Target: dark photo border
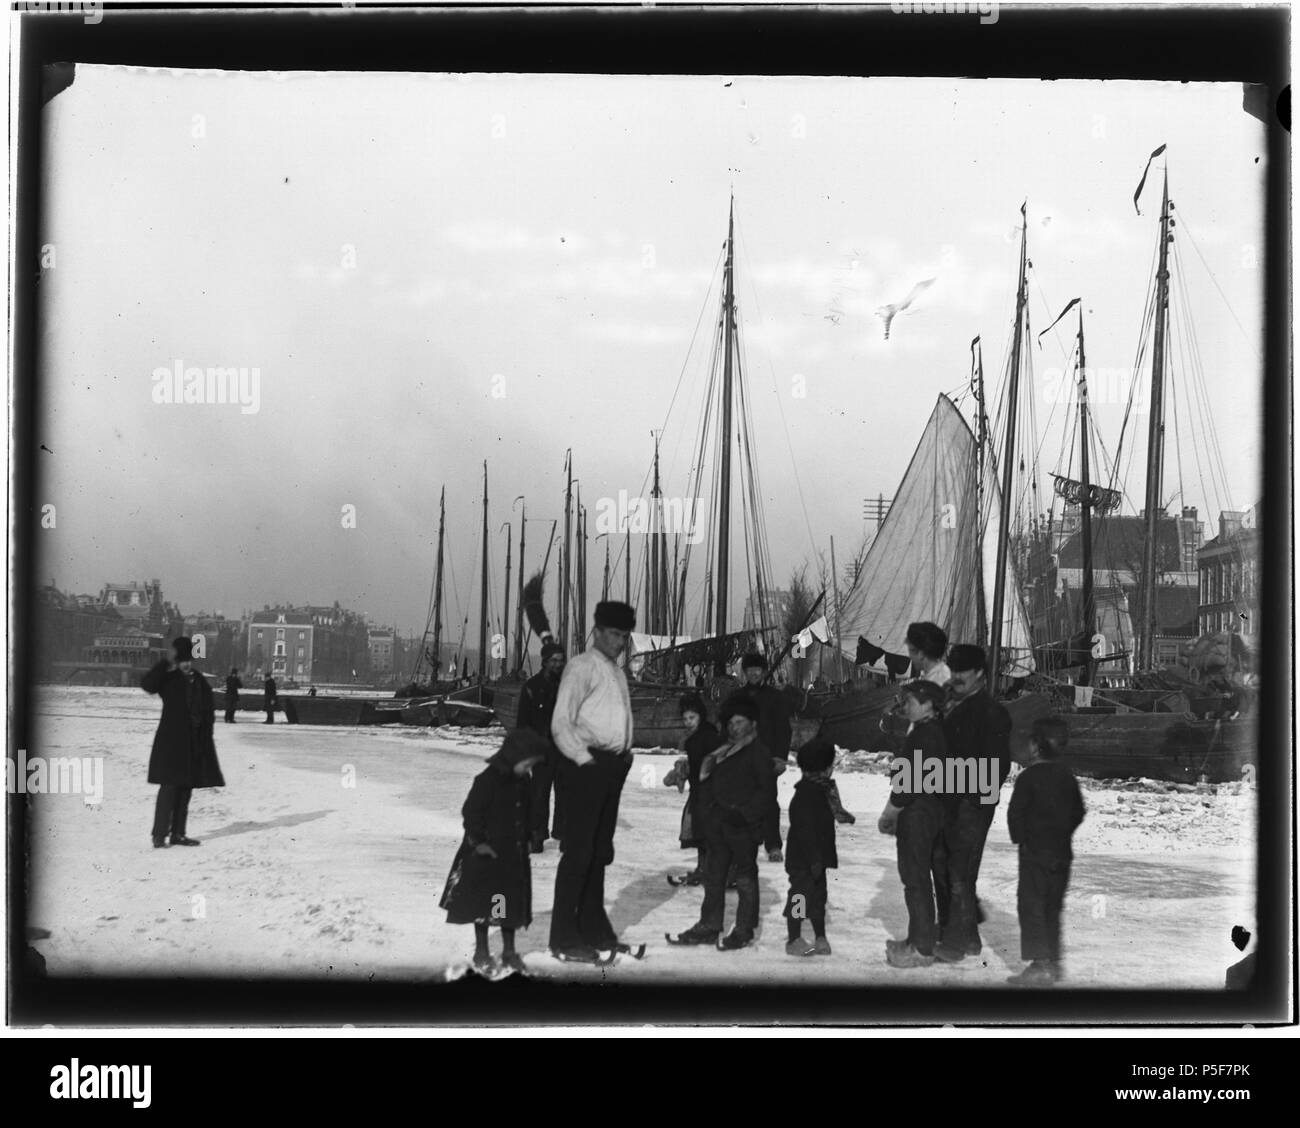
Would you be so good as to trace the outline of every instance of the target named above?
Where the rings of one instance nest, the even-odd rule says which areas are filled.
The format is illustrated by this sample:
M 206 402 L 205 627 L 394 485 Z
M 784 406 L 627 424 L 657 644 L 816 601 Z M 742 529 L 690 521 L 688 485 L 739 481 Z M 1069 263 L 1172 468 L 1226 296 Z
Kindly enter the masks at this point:
M 41 105 L 59 89 L 53 65 L 83 63 L 256 70 L 812 75 L 1209 81 L 1242 84 L 1244 109 L 1267 123 L 1263 531 L 1264 543 L 1261 724 L 1258 776 L 1258 965 L 1250 988 L 1224 992 L 1057 990 L 1049 993 L 888 988 L 587 986 L 540 981 L 375 984 L 297 980 L 44 978 L 27 958 L 25 893 L 27 814 L 23 795 L 8 794 L 9 1024 L 16 1026 L 219 1026 L 699 1024 L 894 1025 L 1290 1025 L 1296 1015 L 1292 579 L 1292 421 L 1289 7 L 1002 7 L 997 24 L 981 25 L 975 16 L 906 19 L 889 10 L 735 6 L 684 9 L 640 4 L 599 10 L 554 6 L 488 9 L 475 5 L 384 8 L 329 6 L 256 9 L 218 4 L 170 8 L 107 3 L 102 22 L 88 26 L 79 13 L 29 13 L 14 25 L 19 47 L 13 335 L 8 752 L 27 747 L 31 723 L 33 565 L 40 518 L 38 271 L 42 164 Z

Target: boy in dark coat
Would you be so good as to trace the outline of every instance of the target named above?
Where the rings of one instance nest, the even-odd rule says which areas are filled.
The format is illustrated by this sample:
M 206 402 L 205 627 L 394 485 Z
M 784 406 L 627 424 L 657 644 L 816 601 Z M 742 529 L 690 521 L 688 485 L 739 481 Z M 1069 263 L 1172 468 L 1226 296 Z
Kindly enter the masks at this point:
M 790 885 L 785 911 L 788 933 L 786 953 L 795 956 L 830 955 L 832 950 L 825 933 L 825 914 L 827 898 L 827 869 L 837 867 L 835 820 L 830 794 L 835 748 L 833 741 L 816 739 L 801 747 L 796 760 L 802 771 L 802 778 L 796 785 L 789 809 L 789 830 L 786 842 L 785 865 Z M 802 938 L 802 923 L 805 918 L 812 924 L 815 939 L 811 944 Z
M 890 799 L 877 824 L 882 833 L 897 835 L 897 863 L 908 914 L 907 939 L 886 942 L 886 962 L 899 969 L 932 965 L 936 940 L 936 906 L 932 870 L 935 850 L 941 839 L 946 805 L 942 785 L 946 746 L 937 713 L 943 699 L 943 690 L 929 681 L 917 680 L 905 686 L 901 694 L 904 713 L 910 723 L 900 755 L 894 759 Z
M 695 870 L 682 876 L 670 875 L 668 880 L 671 885 L 701 885 L 704 879 L 706 848 L 702 816 L 699 810 L 700 771 L 706 756 L 722 744 L 723 740 L 714 725 L 707 720 L 707 708 L 699 694 L 692 692 L 681 696 L 679 709 L 687 733 L 683 743 L 684 756 L 680 757 L 665 777 L 665 786 L 678 786 L 679 792 L 688 785 L 690 789 L 683 809 L 679 838 L 682 849 L 696 848 L 697 862 Z
M 238 705 L 239 695 L 238 691 L 242 688 L 242 681 L 239 677 L 237 668 L 232 668 L 225 680 L 226 705 L 225 716 L 225 723 L 235 723 L 235 716 Z
M 551 798 L 559 753 L 551 738 L 551 727 L 559 685 L 565 664 L 564 648 L 551 640 L 543 644 L 541 654 L 542 670 L 525 682 L 521 690 L 515 727 L 531 729 L 545 738 L 549 748 L 547 759 L 533 769 L 531 776 L 533 787 L 531 852 L 542 853 L 547 837 L 560 838 L 561 815 L 557 790 L 555 817 L 549 826 Z
M 723 713 L 730 740 L 705 756 L 700 772 L 700 791 L 695 810 L 703 820 L 706 843 L 705 895 L 699 922 L 670 941 L 679 944 L 714 944 L 723 951 L 739 950 L 751 944 L 759 921 L 757 852 L 764 835 L 764 820 L 777 791 L 771 754 L 755 735 L 759 709 L 752 700 L 734 697 Z M 739 901 L 734 929 L 719 940 L 723 928 L 728 872 L 733 866 Z
M 767 681 L 768 662 L 765 656 L 755 651 L 743 656 L 742 667 L 745 682 L 722 703 L 725 712 L 734 701 L 749 699 L 757 708 L 757 739 L 768 751 L 773 760 L 774 773 L 778 777 L 787 770 L 792 734 L 790 702 L 781 691 Z M 771 801 L 764 815 L 764 845 L 770 862 L 780 862 L 782 858 L 782 842 L 780 830 L 780 809 L 774 788 Z
M 1022 772 L 1017 778 L 1007 813 L 1009 836 L 1019 847 L 1018 913 L 1021 933 L 1021 955 L 1030 965 L 1007 981 L 1024 986 L 1050 986 L 1061 977 L 1060 919 L 1072 861 L 1071 837 L 1084 818 L 1085 808 L 1079 787 L 1071 769 L 1061 759 L 1068 741 L 1068 728 L 1060 718 L 1048 717 L 1034 721 Z
M 940 852 L 945 862 L 936 868 L 936 890 L 942 939 L 934 954 L 944 962 L 960 962 L 966 955 L 977 955 L 983 950 L 978 925 L 982 917 L 977 895 L 977 881 L 986 839 L 997 807 L 997 795 L 990 804 L 977 792 L 951 796 L 947 805 Z M 947 660 L 951 672 L 946 713 L 942 722 L 947 754 L 951 760 L 995 762 L 998 793 L 1009 774 L 1011 719 L 1005 707 L 993 699 L 986 682 L 987 657 L 983 648 L 968 643 L 952 646 Z
M 508 733 L 500 749 L 489 759 L 487 767 L 475 777 L 462 811 L 465 834 L 448 876 L 440 902 L 450 924 L 473 924 L 475 929 L 474 967 L 486 974 L 496 971 L 488 945 L 489 926 L 500 926 L 502 937 L 502 964 L 522 974 L 526 969 L 515 948 L 515 930 L 531 924 L 530 810 L 532 786 L 528 773 L 546 758 L 549 742 L 529 729 L 516 729 Z
M 152 835 L 153 847 L 198 846 L 200 841 L 187 836 L 187 815 L 192 789 L 225 786 L 213 741 L 214 699 L 211 687 L 193 665 L 191 639 L 184 636 L 173 641 L 171 660 L 162 660 L 141 678 L 141 686 L 147 693 L 159 695 L 163 707 L 149 762 L 148 782 L 159 785 Z

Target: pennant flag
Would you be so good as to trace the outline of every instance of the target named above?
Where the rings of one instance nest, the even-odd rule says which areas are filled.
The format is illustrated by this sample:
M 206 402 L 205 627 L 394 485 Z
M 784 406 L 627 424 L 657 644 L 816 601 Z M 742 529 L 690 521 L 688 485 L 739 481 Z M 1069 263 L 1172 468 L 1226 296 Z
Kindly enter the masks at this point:
M 1140 208 L 1138 206 L 1138 200 L 1143 190 L 1150 167 L 1151 163 L 1154 159 L 1165 151 L 1167 145 L 1163 144 L 1151 153 L 1141 179 L 1134 196 L 1135 211 L 1141 216 Z
M 819 642 L 827 645 L 830 641 L 830 627 L 824 614 L 808 626 L 807 631 Z
M 1057 324 L 1069 311 L 1072 308 L 1080 303 L 1081 298 L 1077 297 L 1070 301 L 1053 322 L 1048 327 L 1038 334 L 1038 345 L 1041 350 L 1041 338 Z

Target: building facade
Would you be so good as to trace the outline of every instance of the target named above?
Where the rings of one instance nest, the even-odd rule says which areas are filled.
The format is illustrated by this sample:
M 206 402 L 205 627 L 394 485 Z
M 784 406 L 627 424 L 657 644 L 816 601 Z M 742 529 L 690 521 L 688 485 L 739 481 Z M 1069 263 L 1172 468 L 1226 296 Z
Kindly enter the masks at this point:
M 315 642 L 316 627 L 310 615 L 303 611 L 265 608 L 251 616 L 247 628 L 247 669 L 263 676 L 268 672 L 278 681 L 309 682 L 314 680 Z
M 1219 519 L 1219 535 L 1203 545 L 1198 553 L 1198 625 L 1200 634 L 1235 633 L 1252 640 L 1259 634 L 1259 571 L 1260 535 L 1257 519 L 1257 505 L 1246 511 L 1223 511 Z

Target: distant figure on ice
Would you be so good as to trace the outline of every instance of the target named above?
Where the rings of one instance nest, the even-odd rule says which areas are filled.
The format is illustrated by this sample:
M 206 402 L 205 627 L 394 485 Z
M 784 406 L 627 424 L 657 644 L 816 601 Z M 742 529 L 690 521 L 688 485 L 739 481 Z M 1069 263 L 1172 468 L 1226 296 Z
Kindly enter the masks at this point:
M 723 702 L 723 712 L 729 711 L 727 707 L 739 699 L 749 699 L 757 708 L 757 741 L 767 748 L 773 760 L 774 775 L 779 777 L 788 767 L 792 734 L 790 705 L 783 693 L 774 686 L 764 682 L 768 667 L 768 660 L 761 653 L 749 652 L 742 658 L 742 666 L 745 682 Z M 763 842 L 770 863 L 783 861 L 779 805 L 774 787 L 770 805 L 765 812 L 763 828 Z
M 733 694 L 721 713 L 729 741 L 707 755 L 700 770 L 701 789 L 695 808 L 704 821 L 706 843 L 704 897 L 700 920 L 688 930 L 668 939 L 670 943 L 691 945 L 712 944 L 725 951 L 742 949 L 752 943 L 759 919 L 757 852 L 763 838 L 767 814 L 774 799 L 776 787 L 772 756 L 756 734 L 760 708 L 750 697 Z M 718 940 L 724 926 L 725 896 L 729 871 L 734 871 L 739 900 L 733 931 Z
M 530 729 L 516 729 L 507 734 L 500 748 L 474 780 L 462 808 L 464 839 L 455 857 L 439 903 L 450 924 L 474 924 L 475 935 L 474 967 L 486 975 L 496 971 L 489 949 L 489 928 L 494 925 L 502 930 L 502 965 L 518 973 L 526 970 L 515 948 L 515 930 L 530 926 L 532 914 L 530 851 L 532 786 L 528 775 L 547 757 L 549 742 Z
M 277 698 L 277 685 L 272 675 L 268 670 L 264 682 L 264 705 L 266 717 L 264 724 L 274 724 L 274 711 Z
M 225 723 L 235 723 L 239 697 L 239 690 L 244 686 L 238 674 L 237 668 L 233 667 L 225 680 L 226 705 L 225 714 Z
M 1036 719 L 1007 811 L 1010 840 L 1019 846 L 1019 872 L 1017 905 L 1021 935 L 1021 957 L 1030 965 L 1007 981 L 1021 986 L 1050 986 L 1061 978 L 1061 915 L 1072 862 L 1072 835 L 1084 818 L 1085 809 L 1079 786 L 1071 769 L 1062 760 L 1068 741 L 1068 728 L 1062 719 L 1052 717 Z
M 543 644 L 541 654 L 542 667 L 540 672 L 527 680 L 522 688 L 519 701 L 516 727 L 531 730 L 544 738 L 549 749 L 547 758 L 532 770 L 533 794 L 531 847 L 532 853 L 541 853 L 548 837 L 560 838 L 560 813 L 557 793 L 555 816 L 548 826 L 551 804 L 551 796 L 559 753 L 551 736 L 551 726 L 561 677 L 565 664 L 564 648 L 556 642 L 549 641 Z
M 193 665 L 192 644 L 188 636 L 173 640 L 171 660 L 163 659 L 142 677 L 141 686 L 148 693 L 158 695 L 162 701 L 162 713 L 152 746 L 147 781 L 159 786 L 152 835 L 153 847 L 198 846 L 200 841 L 187 836 L 187 814 L 193 788 L 224 787 L 213 738 L 215 700 L 210 686 Z
M 835 747 L 833 741 L 814 739 L 800 749 L 796 758 L 803 775 L 795 787 L 789 810 L 789 827 L 785 855 L 785 866 L 789 880 L 789 890 L 784 915 L 787 920 L 787 954 L 797 956 L 830 955 L 832 950 L 826 935 L 827 869 L 837 867 L 835 820 L 831 795 Z M 801 928 L 805 919 L 811 924 L 815 938 L 810 942 L 804 939 Z
M 891 777 L 891 797 L 877 824 L 881 833 L 896 835 L 898 869 L 908 916 L 908 931 L 905 940 L 886 940 L 886 961 L 892 966 L 905 969 L 932 965 L 937 931 L 935 885 L 933 878 L 934 856 L 943 831 L 946 798 L 941 787 L 937 790 L 926 784 L 926 767 L 937 762 L 942 781 L 942 766 L 946 758 L 944 735 L 937 716 L 944 692 L 932 682 L 918 679 L 902 688 L 903 711 L 910 724 L 900 755 L 895 758 Z
M 948 658 L 951 674 L 947 710 L 942 723 L 949 757 L 996 767 L 996 790 L 990 803 L 977 789 L 969 788 L 965 794 L 949 798 L 941 847 L 944 864 L 937 867 L 941 942 L 934 954 L 944 962 L 959 962 L 967 955 L 980 955 L 982 944 L 978 928 L 982 916 L 977 896 L 977 882 L 986 840 L 996 810 L 1000 790 L 1010 771 L 1010 714 L 988 691 L 986 675 L 987 656 L 982 647 L 962 643 L 951 648 Z
M 556 873 L 550 940 L 551 951 L 558 959 L 597 963 L 602 952 L 630 952 L 629 946 L 620 942 L 605 911 L 605 870 L 614 858 L 614 837 L 622 789 L 634 758 L 631 751 L 633 724 L 627 680 L 615 660 L 624 652 L 635 621 L 635 609 L 622 602 L 604 601 L 595 605 L 593 648 L 573 657 L 566 665 L 560 683 L 552 723 L 552 736 L 562 756 L 556 781 L 557 804 L 562 816 L 561 858 Z
M 669 875 L 669 883 L 676 886 L 703 884 L 706 862 L 706 845 L 702 816 L 699 811 L 700 770 L 707 755 L 716 749 L 724 741 L 715 726 L 707 719 L 707 707 L 698 693 L 690 692 L 680 697 L 679 708 L 686 734 L 682 747 L 685 755 L 679 758 L 665 777 L 665 785 L 678 787 L 679 791 L 689 785 L 689 790 L 682 814 L 679 836 L 681 848 L 697 850 L 696 868 L 684 875 Z

